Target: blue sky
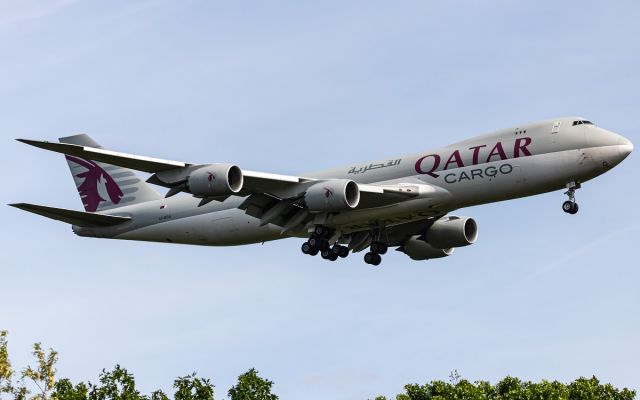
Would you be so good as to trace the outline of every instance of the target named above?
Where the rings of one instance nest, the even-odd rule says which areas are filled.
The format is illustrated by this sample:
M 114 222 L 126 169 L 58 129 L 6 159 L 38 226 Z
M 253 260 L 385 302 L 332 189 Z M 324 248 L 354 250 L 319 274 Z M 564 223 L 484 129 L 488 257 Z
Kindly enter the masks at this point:
M 82 209 L 63 157 L 14 142 L 15 137 L 46 139 L 87 132 L 108 149 L 194 162 L 233 162 L 247 169 L 279 173 L 294 173 L 434 148 L 499 128 L 565 115 L 582 115 L 639 143 L 638 116 L 640 85 L 640 6 L 635 2 L 422 2 L 341 2 L 71 1 L 44 0 L 32 2 L 0 1 L 0 113 L 2 202 L 26 202 Z M 29 345 L 37 340 L 60 351 L 59 375 L 77 380 L 96 379 L 98 372 L 119 362 L 135 374 L 142 391 L 168 387 L 174 377 L 195 371 L 213 380 L 221 399 L 240 373 L 253 366 L 276 383 L 274 389 L 284 399 L 357 399 L 398 393 L 406 383 L 443 379 L 455 368 L 466 378 L 496 381 L 509 373 L 527 379 L 572 379 L 593 374 L 616 385 L 639 388 L 640 328 L 637 251 L 640 223 L 637 205 L 639 158 L 633 153 L 623 164 L 579 190 L 580 213 L 573 217 L 561 212 L 562 192 L 462 210 L 457 214 L 473 216 L 481 228 L 478 242 L 443 260 L 416 263 L 399 253 L 388 254 L 378 269 L 365 265 L 358 255 L 334 264 L 300 254 L 300 239 L 225 249 L 87 239 L 74 236 L 68 226 L 6 207 L 1 207 L 0 327 L 10 330 L 13 359 L 18 367 L 29 362 Z

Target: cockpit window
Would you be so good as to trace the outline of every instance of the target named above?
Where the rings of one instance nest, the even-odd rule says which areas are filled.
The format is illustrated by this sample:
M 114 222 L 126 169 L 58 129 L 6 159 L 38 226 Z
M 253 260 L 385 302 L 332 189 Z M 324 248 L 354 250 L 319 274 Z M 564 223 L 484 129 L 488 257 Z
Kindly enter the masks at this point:
M 584 124 L 587 124 L 592 125 L 594 124 L 590 121 L 586 120 L 576 120 L 578 121 L 573 121 L 573 126 Z

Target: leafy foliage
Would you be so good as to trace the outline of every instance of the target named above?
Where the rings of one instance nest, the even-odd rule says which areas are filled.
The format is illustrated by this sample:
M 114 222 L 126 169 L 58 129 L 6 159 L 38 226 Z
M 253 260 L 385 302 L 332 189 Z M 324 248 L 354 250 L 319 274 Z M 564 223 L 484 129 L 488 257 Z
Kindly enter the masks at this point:
M 174 397 L 175 400 L 214 400 L 214 385 L 210 383 L 209 379 L 204 379 L 196 377 L 196 373 L 195 372 L 190 375 L 184 377 L 180 377 L 175 380 L 173 386 L 175 390 Z
M 33 400 L 48 400 L 55 384 L 55 376 L 56 372 L 55 365 L 58 359 L 58 353 L 54 350 L 50 348 L 48 353 L 42 349 L 41 343 L 34 343 L 32 355 L 33 353 L 39 365 L 35 368 L 29 366 L 22 371 L 22 378 L 29 378 L 37 387 L 40 392 L 32 397 Z
M 13 387 L 12 383 L 13 373 L 14 373 L 10 362 L 8 354 L 8 350 L 7 331 L 0 331 L 0 395 L 3 393 L 13 393 Z
M 0 331 L 0 400 L 4 399 L 3 395 L 8 395 L 11 400 L 169 400 L 168 396 L 160 390 L 153 391 L 150 396 L 144 395 L 137 390 L 134 376 L 118 364 L 111 371 L 103 370 L 97 384 L 80 382 L 75 384 L 68 378 L 57 380 L 55 365 L 58 359 L 58 353 L 52 349 L 45 351 L 39 342 L 33 345 L 33 354 L 37 362 L 36 368 L 29 366 L 21 371 L 19 379 L 15 379 L 16 374 L 9 359 L 7 331 Z M 545 380 L 535 383 L 508 376 L 495 385 L 485 381 L 477 381 L 473 383 L 461 377 L 457 371 L 453 371 L 450 376 L 450 382 L 434 381 L 423 385 L 417 384 L 409 384 L 404 387 L 404 393 L 396 395 L 394 400 L 635 400 L 636 392 L 625 388 L 620 390 L 609 384 L 602 384 L 595 376 L 591 378 L 580 378 L 566 385 L 557 381 L 550 382 Z M 253 368 L 238 377 L 238 381 L 228 392 L 229 400 L 278 400 L 278 396 L 272 393 L 273 382 L 259 376 L 257 371 Z M 214 386 L 209 379 L 199 378 L 193 373 L 176 379 L 173 384 L 174 391 L 173 400 L 214 400 Z M 383 396 L 378 396 L 374 400 L 388 400 Z
M 55 375 L 56 373 L 55 364 L 58 358 L 57 352 L 50 348 L 48 353 L 43 349 L 40 343 L 34 343 L 32 353 L 35 357 L 38 363 L 36 368 L 29 366 L 22 370 L 19 380 L 14 381 L 15 372 L 12 367 L 8 353 L 8 348 L 7 331 L 0 331 L 0 397 L 3 393 L 10 394 L 16 400 L 49 400 L 55 383 Z M 25 384 L 25 378 L 37 389 L 37 393 L 29 398 L 31 391 Z
M 80 383 L 74 386 L 70 380 L 62 379 L 56 383 L 54 395 L 55 400 L 169 400 L 168 396 L 163 392 L 159 390 L 154 391 L 150 396 L 142 395 L 136 388 L 134 376 L 117 364 L 112 371 L 103 370 L 99 378 L 99 384 L 88 384 Z M 213 386 L 208 379 L 197 378 L 195 373 L 175 379 L 173 386 L 175 390 L 174 400 L 213 400 Z
M 258 372 L 252 367 L 249 371 L 239 376 L 238 383 L 229 390 L 228 393 L 230 400 L 278 400 L 278 396 L 271 393 L 271 389 L 273 382 L 262 378 L 258 376 Z
M 85 383 L 81 382 L 74 386 L 72 382 L 66 378 L 60 380 L 56 382 L 55 386 L 55 390 L 52 396 L 54 400 L 84 400 L 88 399 L 89 387 Z
M 103 370 L 99 378 L 100 385 L 90 384 L 89 400 L 141 400 L 146 399 L 136 388 L 134 376 L 119 365 L 116 365 L 113 371 L 109 371 Z
M 8 354 L 8 350 L 7 331 L 0 331 L 0 393 L 12 393 L 12 385 L 11 385 L 13 374 L 12 366 L 11 365 Z
M 615 388 L 609 384 L 601 384 L 597 378 L 579 378 L 569 384 L 564 384 L 557 381 L 552 382 L 544 380 L 539 383 L 524 382 L 517 378 L 508 376 L 494 386 L 485 381 L 478 381 L 474 383 L 461 379 L 458 374 L 456 379 L 448 383 L 441 381 L 433 381 L 424 385 L 410 384 L 405 386 L 405 392 L 396 396 L 395 400 L 532 400 L 631 400 L 635 398 L 636 392 L 625 388 L 621 390 Z M 375 400 L 386 400 L 385 396 L 378 396 Z

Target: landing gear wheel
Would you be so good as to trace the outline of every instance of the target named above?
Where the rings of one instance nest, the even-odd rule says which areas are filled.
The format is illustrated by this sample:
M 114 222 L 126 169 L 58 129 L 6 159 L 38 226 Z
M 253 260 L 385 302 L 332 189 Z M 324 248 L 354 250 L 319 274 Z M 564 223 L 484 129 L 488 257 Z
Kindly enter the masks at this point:
M 314 234 L 319 237 L 323 237 L 327 235 L 328 233 L 328 229 L 325 227 L 321 225 L 317 225 L 314 229 Z
M 562 206 L 563 211 L 570 214 L 575 214 L 578 212 L 579 208 L 578 203 L 577 203 L 570 201 L 565 201 Z
M 336 261 L 338 257 L 338 255 L 333 252 L 332 249 L 325 249 L 327 250 L 322 250 L 321 255 L 322 258 L 328 260 L 332 261 Z
M 339 257 L 344 258 L 346 258 L 349 254 L 349 248 L 345 246 L 341 246 L 340 250 Z
M 320 240 L 314 237 L 311 237 L 308 242 L 311 246 L 318 247 L 320 242 Z
M 335 244 L 331 249 L 332 252 L 337 256 L 341 258 L 345 258 L 349 255 L 349 251 L 348 247 L 341 245 Z
M 368 264 L 370 264 L 376 266 L 380 264 L 381 262 L 381 257 L 379 254 L 372 252 L 367 252 L 364 257 L 364 261 Z
M 319 250 L 316 246 L 311 245 L 309 242 L 306 242 L 302 244 L 301 249 L 303 253 L 309 255 L 314 256 L 318 254 Z
M 372 264 L 373 258 L 375 254 L 376 253 L 368 252 L 364 255 L 364 259 L 365 263 L 370 264 Z
M 575 203 L 574 201 L 572 208 L 570 212 L 570 214 L 576 214 L 578 212 L 579 208 L 578 203 Z
M 372 242 L 370 246 L 371 252 L 377 253 L 378 254 L 384 254 L 388 251 L 388 247 L 385 243 L 379 242 L 375 241 L 377 242 Z
M 304 242 L 301 247 L 301 250 L 303 254 L 310 254 L 312 247 L 308 242 Z

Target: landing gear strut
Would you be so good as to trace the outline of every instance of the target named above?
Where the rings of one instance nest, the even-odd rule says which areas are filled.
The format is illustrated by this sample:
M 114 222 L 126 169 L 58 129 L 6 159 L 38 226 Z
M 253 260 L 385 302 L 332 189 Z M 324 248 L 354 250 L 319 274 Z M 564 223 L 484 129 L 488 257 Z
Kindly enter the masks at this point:
M 567 185 L 568 190 L 564 194 L 568 196 L 569 200 L 564 202 L 562 206 L 563 211 L 570 214 L 575 214 L 578 212 L 579 208 L 578 204 L 575 199 L 575 191 L 582 186 L 576 182 L 572 182 Z

